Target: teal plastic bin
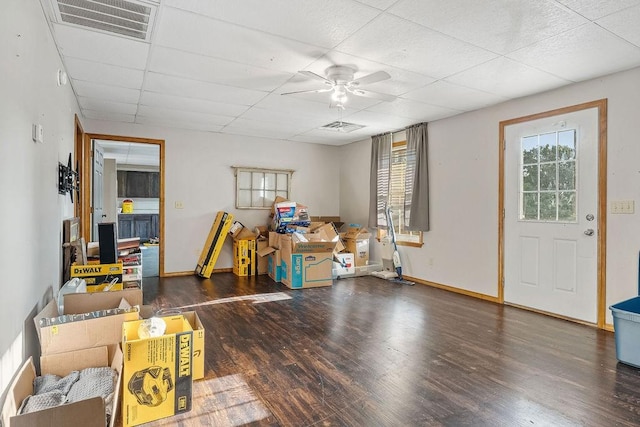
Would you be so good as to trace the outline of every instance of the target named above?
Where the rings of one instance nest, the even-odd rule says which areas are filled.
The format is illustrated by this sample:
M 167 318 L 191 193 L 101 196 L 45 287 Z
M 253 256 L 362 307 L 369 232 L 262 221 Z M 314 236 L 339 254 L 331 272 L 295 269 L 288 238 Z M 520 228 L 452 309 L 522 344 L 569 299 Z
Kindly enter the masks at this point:
M 640 297 L 635 297 L 631 299 L 625 300 L 609 307 L 612 312 L 614 323 L 616 351 L 617 359 L 621 362 L 635 367 L 640 368 Z

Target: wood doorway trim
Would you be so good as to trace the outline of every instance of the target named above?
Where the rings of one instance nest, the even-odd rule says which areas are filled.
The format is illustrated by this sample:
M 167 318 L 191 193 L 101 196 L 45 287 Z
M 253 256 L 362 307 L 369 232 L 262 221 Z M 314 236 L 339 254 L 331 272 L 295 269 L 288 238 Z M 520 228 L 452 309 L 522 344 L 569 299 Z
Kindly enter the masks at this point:
M 82 154 L 84 131 L 77 113 L 74 116 L 75 127 L 74 136 L 74 155 L 76 162 L 72 167 L 77 169 L 79 176 L 78 178 L 82 177 L 83 166 L 82 161 L 83 157 Z M 82 207 L 82 199 L 81 194 L 85 194 L 81 190 L 79 195 L 78 193 L 75 194 L 74 213 L 74 217 L 81 217 Z
M 606 325 L 605 321 L 606 307 L 606 230 L 607 180 L 607 98 L 557 109 L 522 117 L 507 120 L 499 122 L 499 192 L 498 211 L 499 215 L 498 258 L 498 301 L 504 305 L 504 204 L 505 144 L 505 130 L 506 126 L 588 109 L 596 108 L 598 112 L 598 231 L 597 276 L 597 327 L 601 329 L 610 329 L 612 325 Z
M 165 233 L 164 228 L 165 206 L 165 150 L 164 146 L 165 140 L 114 135 L 102 134 L 84 133 L 82 140 L 82 144 L 79 151 L 80 155 L 79 161 L 80 167 L 81 190 L 80 203 L 81 233 L 87 240 L 91 234 L 91 220 L 90 220 L 91 208 L 91 141 L 95 139 L 112 141 L 137 143 L 158 145 L 159 149 L 159 173 L 160 183 L 159 206 L 159 214 L 158 218 L 159 224 L 159 276 L 164 277 L 164 252 Z

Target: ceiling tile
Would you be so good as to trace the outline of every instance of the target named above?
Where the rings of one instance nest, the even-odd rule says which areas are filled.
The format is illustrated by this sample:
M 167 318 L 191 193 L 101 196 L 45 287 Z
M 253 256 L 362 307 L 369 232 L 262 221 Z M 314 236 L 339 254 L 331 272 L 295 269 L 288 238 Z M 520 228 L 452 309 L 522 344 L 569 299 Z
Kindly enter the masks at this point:
M 291 138 L 294 141 L 308 143 L 331 145 L 344 145 L 367 138 L 368 136 L 363 136 L 359 134 L 355 134 L 354 132 L 345 132 L 333 130 L 319 129 L 315 129 L 295 136 Z
M 257 129 L 248 127 L 243 123 L 236 126 L 227 126 L 222 129 L 220 133 L 255 137 L 271 139 L 287 140 L 295 136 L 295 132 L 290 132 L 285 130 L 272 128 L 268 129 Z
M 82 29 L 59 24 L 53 24 L 53 31 L 63 58 L 77 58 L 135 69 L 145 69 L 149 48 L 149 44 L 122 37 Z
M 442 78 L 456 73 L 496 57 L 497 55 L 488 51 L 454 39 L 397 17 L 388 15 L 384 15 L 376 19 L 374 24 L 367 26 L 338 46 L 336 50 L 378 62 L 437 78 Z
M 227 116 L 237 116 L 246 111 L 250 107 L 243 105 L 215 102 L 207 100 L 191 98 L 181 96 L 165 95 L 160 93 L 147 91 L 142 93 L 140 100 L 140 104 L 146 106 L 181 110 L 209 114 Z
M 432 121 L 455 115 L 462 113 L 462 111 L 428 104 L 411 100 L 402 99 L 398 99 L 393 102 L 385 102 L 377 105 L 366 110 L 371 112 L 380 113 L 408 118 L 418 122 L 423 121 Z
M 436 103 L 440 106 L 458 110 L 469 111 L 495 104 L 508 100 L 505 97 L 498 95 L 477 90 L 442 81 L 436 82 L 407 93 L 402 97 L 422 102 Z
M 131 104 L 134 104 L 138 102 L 140 97 L 140 91 L 136 89 L 132 89 L 84 81 L 72 80 L 72 85 L 77 96 L 92 98 L 97 98 L 105 100 Z
M 97 98 L 87 98 L 79 96 L 77 98 L 80 106 L 83 110 L 85 109 L 108 113 L 113 113 L 129 115 L 136 114 L 137 106 L 136 104 L 108 101 Z
M 276 111 L 268 109 L 252 107 L 240 117 L 243 119 L 262 121 L 266 121 L 272 123 L 286 123 L 293 122 L 301 128 L 312 128 L 324 125 L 327 120 L 322 117 L 309 115 L 299 112 L 296 113 Z
M 170 119 L 161 119 L 154 117 L 148 117 L 137 115 L 135 122 L 139 124 L 168 127 L 173 128 L 194 130 L 210 132 L 218 132 L 222 130 L 223 126 L 215 125 L 211 123 L 193 122 Z
M 126 114 L 110 112 L 100 111 L 90 109 L 86 108 L 82 108 L 82 113 L 84 117 L 89 119 L 110 121 L 114 122 L 118 122 L 133 123 L 135 120 L 135 114 Z
M 326 53 L 327 49 L 305 44 L 292 40 L 239 26 L 172 8 L 164 8 L 163 12 L 160 17 L 155 39 L 157 45 L 222 59 L 243 64 L 249 64 L 259 67 L 289 72 L 302 69 L 321 56 Z
M 504 54 L 576 27 L 587 22 L 585 18 L 550 1 L 504 0 L 477 1 L 459 0 L 404 0 L 390 8 L 388 12 L 399 16 L 461 40 L 497 53 Z
M 66 58 L 65 63 L 65 67 L 68 74 L 71 79 L 93 82 L 97 82 L 109 85 L 135 89 L 140 89 L 142 85 L 143 79 L 144 71 L 140 70 L 105 64 L 93 61 L 89 61 L 75 58 Z
M 198 123 L 209 123 L 215 125 L 223 126 L 231 122 L 235 118 L 227 116 L 224 116 L 179 110 L 167 108 L 152 107 L 141 105 L 138 109 L 138 115 L 141 116 L 156 119 L 181 122 Z
M 631 68 L 640 62 L 640 48 L 620 39 L 595 24 L 587 24 L 577 29 L 564 33 L 507 55 L 511 59 L 522 62 L 536 68 L 556 75 L 568 80 L 579 81 Z
M 244 0 L 240 2 L 223 0 L 166 0 L 165 4 L 172 7 L 181 8 L 220 20 L 311 44 L 328 48 L 335 46 L 374 18 L 380 11 L 355 1 L 349 0 L 299 0 L 295 1 L 285 0 Z
M 515 98 L 556 88 L 570 83 L 570 81 L 562 79 L 553 75 L 514 61 L 504 57 L 500 57 L 446 79 L 448 82 L 509 98 Z
M 323 101 L 322 98 L 314 98 L 310 100 L 297 96 L 281 95 L 278 93 L 272 93 L 267 96 L 254 105 L 256 107 L 270 109 L 275 111 L 291 113 L 297 113 L 304 112 L 305 114 L 317 116 L 331 116 L 335 114 L 336 109 L 332 109 L 328 107 L 328 102 Z
M 382 10 L 386 10 L 388 8 L 398 0 L 356 0 L 359 2 Z
M 640 6 L 636 6 L 625 10 L 621 12 L 609 15 L 597 21 L 597 24 L 635 45 L 640 47 Z
M 272 91 L 292 77 L 292 73 L 286 73 L 271 69 L 255 67 L 246 64 L 242 64 L 167 48 L 159 47 L 152 52 L 149 68 L 150 71 L 197 80 L 262 91 Z
M 387 131 L 393 131 L 410 125 L 416 123 L 415 119 L 368 111 L 361 111 L 345 116 L 344 121 L 370 127 L 377 127 L 381 124 L 383 124 Z
M 252 130 L 259 130 L 270 131 L 274 134 L 278 133 L 284 135 L 294 135 L 308 130 L 309 126 L 292 121 L 282 122 L 273 122 L 261 120 L 246 119 L 241 117 L 235 120 L 224 128 L 224 132 L 229 128 L 244 128 Z
M 555 0 L 560 3 L 577 12 L 589 19 L 594 20 L 622 10 L 626 8 L 640 4 L 640 0 Z
M 238 88 L 212 83 L 204 82 L 150 72 L 146 74 L 144 86 L 145 91 L 164 93 L 170 95 L 180 96 L 241 105 L 251 105 L 264 97 L 268 93 L 253 90 Z

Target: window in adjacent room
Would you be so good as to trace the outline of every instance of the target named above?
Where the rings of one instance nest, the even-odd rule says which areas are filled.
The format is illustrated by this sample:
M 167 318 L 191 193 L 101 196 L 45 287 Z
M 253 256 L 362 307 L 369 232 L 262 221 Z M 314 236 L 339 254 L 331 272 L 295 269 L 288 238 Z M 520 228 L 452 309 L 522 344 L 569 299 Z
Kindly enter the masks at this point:
M 236 208 L 241 209 L 270 209 L 277 196 L 289 199 L 291 175 L 293 171 L 287 170 L 265 169 L 234 167 L 236 178 Z
M 420 231 L 413 231 L 407 230 L 406 220 L 408 216 L 410 205 L 411 192 L 406 192 L 405 187 L 407 184 L 407 176 L 413 174 L 413 170 L 415 165 L 415 159 L 408 158 L 406 141 L 401 141 L 392 143 L 390 163 L 390 170 L 388 203 L 391 208 L 391 213 L 395 231 L 397 244 L 411 246 L 421 246 L 423 243 L 423 233 Z M 378 228 L 378 238 L 382 238 L 387 234 L 387 230 Z

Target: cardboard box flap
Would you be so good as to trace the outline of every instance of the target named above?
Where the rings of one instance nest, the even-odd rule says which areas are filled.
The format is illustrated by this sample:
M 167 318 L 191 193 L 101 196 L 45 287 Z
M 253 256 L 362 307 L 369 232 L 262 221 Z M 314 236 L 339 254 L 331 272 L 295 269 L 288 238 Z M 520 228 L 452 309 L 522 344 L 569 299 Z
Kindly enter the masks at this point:
M 35 366 L 31 357 L 29 357 L 18 371 L 13 381 L 8 389 L 2 411 L 2 422 L 5 427 L 11 425 L 9 422 L 10 417 L 16 414 L 23 400 L 33 392 L 33 382 L 36 376 Z
M 118 291 L 87 293 L 72 293 L 64 295 L 64 308 L 65 314 L 77 314 L 86 313 L 94 311 L 118 307 L 123 298 L 132 306 L 143 306 L 143 293 L 141 289 L 137 288 L 134 289 L 127 289 Z
M 109 366 L 109 356 L 107 346 L 102 346 L 63 353 L 45 355 L 40 358 L 41 368 L 42 375 L 51 374 L 63 377 L 75 370 L 80 370 L 88 368 Z
M 72 405 L 63 405 L 50 408 L 44 411 L 38 411 L 10 418 L 10 427 L 32 427 L 36 426 L 59 427 L 77 426 L 88 427 L 104 427 L 107 419 L 102 419 L 96 414 L 105 414 L 105 405 L 104 400 L 100 397 L 96 397 L 73 403 Z
M 309 242 L 298 242 L 293 245 L 292 253 L 308 253 L 329 252 L 333 252 L 336 246 L 336 242 L 320 241 L 313 241 Z
M 53 300 L 39 313 L 33 318 L 39 338 L 42 355 L 61 353 L 93 347 L 107 346 L 121 342 L 123 321 L 136 320 L 140 317 L 138 312 L 133 312 L 84 320 L 49 326 L 40 328 L 40 318 L 49 318 L 58 316 L 55 300 Z
M 369 239 L 371 234 L 367 228 L 356 225 L 351 225 L 345 232 L 343 238 L 352 240 Z
M 247 240 L 256 239 L 257 236 L 254 232 L 249 229 L 245 227 L 240 230 L 234 238 L 234 240 Z
M 268 254 L 276 251 L 276 249 L 272 247 L 268 246 L 266 247 L 261 249 L 257 251 L 257 253 L 260 257 L 264 257 L 268 255 Z

